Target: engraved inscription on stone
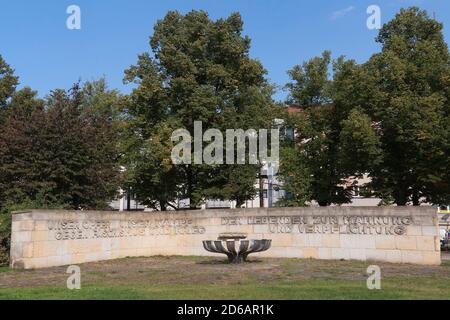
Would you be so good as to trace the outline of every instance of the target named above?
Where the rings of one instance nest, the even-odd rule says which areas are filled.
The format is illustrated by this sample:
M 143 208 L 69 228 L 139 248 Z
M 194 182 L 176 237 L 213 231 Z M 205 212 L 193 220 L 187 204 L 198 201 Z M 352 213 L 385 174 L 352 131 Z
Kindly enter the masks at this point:
M 373 235 L 406 235 L 408 226 L 413 224 L 413 218 L 409 216 L 313 216 L 255 216 L 251 217 L 222 217 L 222 225 L 268 225 L 268 233 L 289 233 L 312 234 L 350 234 Z
M 56 240 L 90 239 L 103 238 L 117 238 L 145 236 L 172 235 L 203 234 L 207 231 L 204 226 L 195 225 L 191 219 L 155 219 L 153 220 L 124 220 L 102 221 L 95 221 L 89 220 L 81 221 L 61 220 L 48 222 L 48 229 L 53 232 Z

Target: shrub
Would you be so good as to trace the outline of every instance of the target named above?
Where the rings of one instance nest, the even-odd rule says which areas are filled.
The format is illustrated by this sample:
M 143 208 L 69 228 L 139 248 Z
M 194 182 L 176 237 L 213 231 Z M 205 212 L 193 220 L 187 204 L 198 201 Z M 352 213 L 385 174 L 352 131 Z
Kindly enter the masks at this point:
M 0 215 L 0 266 L 8 265 L 9 263 L 9 254 L 11 235 L 11 214 L 3 213 L 3 211 Z

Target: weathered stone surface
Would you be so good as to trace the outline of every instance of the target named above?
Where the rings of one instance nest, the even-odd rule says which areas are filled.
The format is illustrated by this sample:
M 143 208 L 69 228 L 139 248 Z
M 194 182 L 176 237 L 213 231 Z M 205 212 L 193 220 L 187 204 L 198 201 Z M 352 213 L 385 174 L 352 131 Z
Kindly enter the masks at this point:
M 291 208 L 185 211 L 161 213 L 150 212 L 128 213 L 88 211 L 57 211 L 35 210 L 17 213 L 13 215 L 11 259 L 13 266 L 19 268 L 40 268 L 136 256 L 167 255 L 198 255 L 213 256 L 216 254 L 204 251 L 202 240 L 217 239 L 221 233 L 245 233 L 248 239 L 272 239 L 272 249 L 257 254 L 262 257 L 287 257 L 329 259 L 377 260 L 402 263 L 440 264 L 439 233 L 435 209 L 427 207 L 328 207 L 324 208 Z

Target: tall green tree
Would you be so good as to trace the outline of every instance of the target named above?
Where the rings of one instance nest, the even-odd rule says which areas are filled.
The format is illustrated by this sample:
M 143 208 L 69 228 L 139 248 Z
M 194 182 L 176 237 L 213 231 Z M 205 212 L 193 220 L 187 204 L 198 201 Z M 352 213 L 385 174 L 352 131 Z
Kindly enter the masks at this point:
M 373 180 L 372 186 L 379 196 L 392 198 L 396 205 L 418 205 L 423 201 L 434 203 L 450 201 L 448 180 L 449 164 L 449 119 L 450 55 L 443 34 L 443 25 L 430 17 L 425 11 L 414 7 L 401 10 L 394 19 L 383 26 L 376 40 L 382 45 L 382 52 L 374 55 L 354 73 L 352 79 L 353 86 L 340 93 L 349 97 L 357 95 L 356 99 L 377 128 L 382 154 L 382 161 L 367 168 Z
M 312 199 L 312 179 L 311 168 L 308 167 L 307 156 L 303 148 L 299 144 L 298 139 L 294 138 L 293 131 L 291 136 L 285 135 L 282 140 L 280 154 L 280 164 L 279 173 L 277 179 L 283 183 L 283 188 L 285 192 L 285 196 L 276 203 L 277 206 L 288 207 L 298 207 L 307 206 Z M 303 124 L 306 120 L 304 114 L 296 115 L 285 115 L 285 128 L 292 130 L 295 128 L 303 127 Z
M 342 127 L 340 133 L 340 139 L 339 143 L 340 149 L 339 153 L 340 157 L 339 162 L 342 170 L 348 176 L 361 177 L 368 172 L 368 168 L 371 168 L 380 165 L 382 158 L 382 151 L 380 147 L 380 139 L 374 127 L 372 120 L 361 109 L 355 108 L 350 113 L 347 119 L 341 122 Z
M 298 174 L 304 173 L 295 179 L 288 176 L 282 171 L 281 176 L 285 183 L 290 194 L 296 194 L 298 198 L 316 202 L 322 206 L 336 204 L 349 203 L 351 196 L 351 190 L 344 187 L 345 180 L 347 176 L 340 163 L 341 156 L 339 135 L 342 127 L 341 123 L 346 117 L 344 109 L 332 104 L 334 96 L 334 79 L 340 76 L 344 58 L 340 58 L 333 63 L 334 69 L 333 75 L 329 75 L 332 66 L 331 55 L 330 51 L 325 51 L 321 57 L 316 57 L 289 71 L 292 80 L 287 86 L 289 93 L 288 103 L 297 105 L 301 109 L 300 113 L 288 116 L 288 122 L 295 131 L 295 138 L 294 143 L 284 147 L 297 149 L 297 151 L 286 151 L 282 153 L 288 157 L 281 162 L 290 163 L 293 153 L 299 154 L 297 162 Z M 302 179 L 306 180 L 304 184 L 298 182 Z M 288 172 L 294 171 L 288 167 Z
M 332 95 L 331 88 L 332 82 L 329 77 L 329 70 L 331 62 L 331 51 L 324 51 L 320 57 L 315 57 L 305 62 L 301 65 L 294 66 L 288 73 L 292 81 L 286 85 L 290 96 L 288 102 L 302 106 L 324 105 L 332 102 Z
M 138 190 L 137 199 L 144 203 L 158 203 L 162 210 L 172 205 L 177 198 L 188 198 L 192 209 L 196 208 L 207 198 L 212 198 L 236 200 L 239 205 L 256 194 L 255 179 L 259 169 L 258 165 L 249 166 L 235 165 L 236 166 L 191 164 L 172 166 L 165 164 L 170 155 L 171 145 L 159 138 L 162 128 L 185 129 L 194 137 L 194 121 L 202 121 L 204 131 L 212 128 L 219 129 L 225 135 L 225 129 L 272 128 L 273 103 L 271 99 L 272 89 L 266 79 L 266 71 L 259 61 L 253 59 L 249 56 L 250 39 L 242 35 L 243 23 L 240 14 L 233 14 L 227 18 L 214 21 L 203 11 L 193 11 L 185 15 L 172 11 L 155 25 L 154 33 L 150 40 L 151 52 L 140 55 L 137 64 L 127 69 L 125 80 L 137 84 L 130 97 L 130 102 L 126 111 L 129 118 L 129 129 L 130 135 L 125 144 L 129 146 L 126 153 L 129 157 L 127 166 L 131 183 L 130 188 Z M 160 194 L 155 194 L 152 190 L 160 190 Z M 150 152 L 154 148 L 160 152 Z M 242 178 L 236 182 L 236 177 Z
M 107 103 L 102 106 L 106 93 L 97 82 L 82 89 L 76 84 L 69 93 L 62 90 L 53 91 L 46 101 L 37 98 L 36 93 L 27 88 L 15 93 L 10 103 L 4 125 L 0 129 L 0 173 L 0 196 L 4 202 L 21 203 L 25 201 L 39 201 L 46 204 L 64 204 L 75 209 L 104 208 L 117 192 L 120 184 L 117 180 L 119 176 L 117 143 L 112 106 Z
M 304 108 L 303 117 L 308 120 L 298 127 L 298 148 L 304 149 L 303 155 L 313 155 L 306 164 L 313 176 L 312 199 L 324 204 L 345 202 L 349 195 L 348 189 L 340 189 L 345 177 L 357 177 L 368 173 L 372 181 L 367 187 L 386 203 L 418 205 L 423 202 L 441 203 L 450 201 L 449 194 L 449 112 L 450 63 L 448 47 L 442 33 L 443 25 L 428 16 L 425 11 L 412 7 L 400 11 L 393 20 L 384 25 L 376 39 L 382 46 L 381 52 L 373 55 L 366 63 L 360 65 L 340 57 L 333 62 L 333 79 L 326 82 L 328 69 L 323 66 L 330 61 L 325 54 L 295 68 L 290 73 L 294 82 L 287 87 L 291 90 L 291 101 L 300 104 Z M 316 106 L 323 101 L 333 101 L 327 108 Z M 308 132 L 307 127 L 314 129 Z

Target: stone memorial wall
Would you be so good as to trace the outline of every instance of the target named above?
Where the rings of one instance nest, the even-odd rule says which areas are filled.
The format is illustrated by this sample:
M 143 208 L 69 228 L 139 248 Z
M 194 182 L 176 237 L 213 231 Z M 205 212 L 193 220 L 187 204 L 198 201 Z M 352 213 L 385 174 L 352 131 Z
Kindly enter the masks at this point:
M 202 240 L 216 240 L 220 233 L 231 232 L 248 233 L 248 239 L 272 239 L 272 248 L 266 252 L 254 255 L 261 257 L 370 260 L 403 263 L 428 264 L 433 265 L 440 264 L 439 226 L 435 209 L 427 207 L 327 207 L 323 208 L 288 208 L 188 211 L 159 213 L 153 212 L 132 212 L 58 211 L 35 210 L 14 213 L 12 226 L 11 265 L 16 268 L 42 268 L 129 257 L 163 255 L 187 255 L 224 257 L 207 252 L 202 245 Z

